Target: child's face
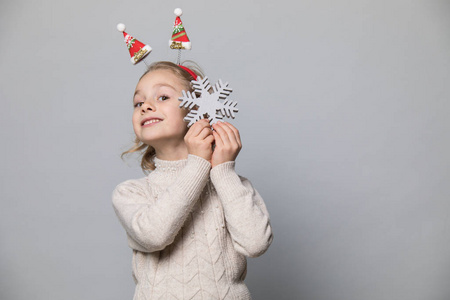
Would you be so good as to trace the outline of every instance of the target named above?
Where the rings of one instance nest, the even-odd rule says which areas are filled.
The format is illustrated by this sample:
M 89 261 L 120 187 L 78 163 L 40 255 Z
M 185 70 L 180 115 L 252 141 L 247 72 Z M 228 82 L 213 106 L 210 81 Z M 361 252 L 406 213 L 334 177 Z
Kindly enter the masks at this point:
M 139 140 L 148 145 L 155 147 L 174 146 L 178 145 L 184 141 L 184 137 L 187 131 L 187 123 L 182 119 L 188 114 L 186 110 L 179 108 L 180 101 L 177 99 L 182 96 L 181 91 L 186 89 L 181 80 L 169 70 L 155 70 L 146 74 L 137 84 L 133 101 L 134 109 L 132 120 L 134 131 Z

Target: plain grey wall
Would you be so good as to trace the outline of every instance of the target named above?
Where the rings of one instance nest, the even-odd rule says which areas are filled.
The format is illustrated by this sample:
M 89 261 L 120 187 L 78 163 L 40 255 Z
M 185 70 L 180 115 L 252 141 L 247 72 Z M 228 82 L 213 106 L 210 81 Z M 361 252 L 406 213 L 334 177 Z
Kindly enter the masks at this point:
M 114 214 L 111 204 L 111 191 L 122 180 L 143 176 L 136 161 L 122 162 L 118 155 L 132 143 L 131 96 L 144 65 L 132 66 L 122 37 L 115 27 L 118 22 L 125 23 L 130 34 L 152 46 L 154 50 L 146 60 L 176 60 L 176 53 L 167 48 L 174 18 L 173 9 L 180 6 L 185 11 L 182 19 L 193 45 L 193 51 L 183 53 L 183 58 L 197 60 L 213 83 L 221 78 L 234 88 L 233 99 L 239 101 L 240 112 L 234 123 L 242 132 L 244 147 L 238 159 L 238 172 L 251 179 L 264 197 L 270 212 L 275 235 L 274 243 L 264 256 L 249 260 L 247 283 L 255 299 L 386 300 L 450 300 L 450 186 L 449 182 L 450 46 L 450 6 L 448 1 L 374 1 L 105 1 L 16 0 L 0 2 L 1 153 L 0 299 L 11 299 L 131 299 L 134 287 L 131 275 L 131 250 L 127 247 L 125 234 Z

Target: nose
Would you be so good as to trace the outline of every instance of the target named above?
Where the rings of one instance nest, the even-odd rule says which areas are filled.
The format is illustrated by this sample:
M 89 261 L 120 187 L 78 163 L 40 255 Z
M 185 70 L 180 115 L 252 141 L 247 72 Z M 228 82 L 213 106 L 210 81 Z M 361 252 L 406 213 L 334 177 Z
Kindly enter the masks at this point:
M 149 102 L 151 101 L 144 101 L 146 102 L 142 103 L 141 110 L 142 113 L 145 113 L 147 111 L 155 111 L 155 106 L 151 103 Z

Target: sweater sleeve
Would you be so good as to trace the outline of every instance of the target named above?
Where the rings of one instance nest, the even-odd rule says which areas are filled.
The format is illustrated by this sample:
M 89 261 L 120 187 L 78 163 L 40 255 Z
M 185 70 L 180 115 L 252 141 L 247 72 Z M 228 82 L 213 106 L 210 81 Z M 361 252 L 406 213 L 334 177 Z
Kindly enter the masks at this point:
M 222 203 L 227 228 L 233 241 L 234 248 L 240 253 L 249 257 L 256 257 L 262 255 L 269 247 L 273 239 L 272 231 L 268 212 L 263 200 L 259 194 L 253 187 L 249 180 L 236 174 L 234 167 L 235 162 L 227 162 L 217 166 L 212 169 L 210 174 L 212 182 Z
M 208 179 L 211 166 L 209 162 L 199 157 L 193 155 L 189 155 L 185 166 L 176 179 L 162 194 L 158 195 L 158 199 L 148 199 L 148 194 L 144 190 L 146 187 L 136 180 L 128 180 L 118 185 L 113 192 L 112 200 L 114 209 L 119 219 L 127 234 L 130 247 L 141 252 L 152 252 L 161 250 L 172 243 L 200 195 Z

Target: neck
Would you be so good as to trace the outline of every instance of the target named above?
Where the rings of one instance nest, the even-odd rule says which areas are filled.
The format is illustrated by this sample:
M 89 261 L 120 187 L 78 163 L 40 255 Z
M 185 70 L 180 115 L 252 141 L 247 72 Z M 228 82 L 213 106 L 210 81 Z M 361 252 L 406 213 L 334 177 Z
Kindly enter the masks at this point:
M 155 150 L 156 156 L 158 159 L 172 161 L 186 159 L 188 155 L 188 152 L 187 147 L 183 139 L 183 141 L 174 144 L 172 143 L 168 144 L 166 142 L 164 146 L 160 145 L 157 145 L 153 146 Z

